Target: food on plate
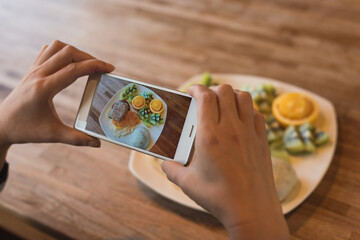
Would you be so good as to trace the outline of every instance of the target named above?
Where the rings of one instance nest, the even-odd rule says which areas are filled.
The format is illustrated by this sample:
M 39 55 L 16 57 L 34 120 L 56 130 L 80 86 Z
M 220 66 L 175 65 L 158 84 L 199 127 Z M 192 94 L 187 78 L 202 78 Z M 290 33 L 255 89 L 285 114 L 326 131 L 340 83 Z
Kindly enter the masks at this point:
M 163 102 L 159 99 L 154 99 L 150 102 L 149 106 L 152 113 L 156 113 L 159 114 L 164 110 L 164 106 Z
M 138 110 L 137 113 L 139 117 L 147 128 L 164 123 L 164 119 L 161 117 L 161 113 L 165 110 L 165 105 L 163 101 L 159 99 L 155 99 L 153 93 L 149 91 L 149 92 L 144 91 L 141 96 L 137 92 L 137 85 L 133 84 L 125 88 L 121 93 L 120 98 L 126 100 L 121 100 L 123 104 L 128 101 L 129 101 L 135 110 Z
M 294 154 L 311 153 L 315 151 L 317 147 L 321 146 L 329 142 L 329 136 L 322 131 L 314 127 L 311 123 L 308 122 L 298 127 L 293 126 L 289 126 L 285 131 L 284 135 L 283 140 L 285 147 L 289 152 Z
M 213 79 L 210 74 L 211 73 L 206 72 L 204 73 L 203 73 L 200 83 L 200 84 L 204 85 L 208 87 L 215 85 L 216 85 L 218 84 L 214 83 Z
M 130 136 L 131 136 L 130 143 L 132 146 L 137 147 L 142 149 L 146 149 L 148 146 L 151 140 L 151 136 L 149 131 L 147 128 L 140 126 L 141 127 L 137 127 Z
M 142 95 L 145 99 L 145 102 L 147 106 L 148 106 L 153 99 L 154 99 L 153 94 L 152 92 L 145 92 L 145 90 L 142 94 Z
M 275 118 L 285 127 L 291 125 L 298 126 L 303 124 L 307 122 L 313 123 L 317 118 L 319 114 L 319 108 L 317 102 L 311 97 L 305 94 L 297 92 L 293 92 L 289 93 L 286 93 L 279 96 L 275 99 L 272 105 L 272 111 Z
M 149 122 L 153 125 L 158 125 L 164 123 L 164 119 L 160 116 L 162 115 L 158 113 L 154 113 L 150 115 L 150 118 Z
M 164 109 L 164 105 L 162 105 L 162 111 L 159 113 L 155 113 L 147 106 L 144 107 L 138 111 L 138 113 L 145 126 L 148 127 L 157 126 L 164 123 L 164 119 L 162 118 L 161 113 Z M 162 104 L 163 104 L 161 100 L 159 100 Z M 158 99 L 154 99 L 153 101 L 156 100 Z
M 134 97 L 138 95 L 137 90 L 137 88 L 135 84 L 133 84 L 127 87 L 121 92 L 120 97 L 121 100 L 129 100 L 127 101 L 132 102 L 132 100 Z
M 167 112 L 166 102 L 161 99 L 156 93 L 145 87 L 137 84 L 130 83 L 121 89 L 112 97 L 99 117 L 99 123 L 105 134 L 112 139 L 143 149 L 151 148 L 156 142 L 161 134 L 164 127 L 160 124 L 164 124 Z M 104 123 L 104 116 L 106 121 Z
M 289 153 L 295 154 L 304 152 L 305 150 L 305 145 L 301 138 L 301 137 L 295 126 L 289 126 L 285 131 L 283 141 L 284 144 Z
M 277 193 L 279 200 L 282 201 L 286 199 L 286 198 L 293 189 L 298 181 L 296 173 L 294 169 L 289 161 L 284 161 L 284 160 L 272 157 L 272 164 L 274 180 Z
M 278 142 L 271 143 L 270 146 L 271 156 L 277 158 L 288 161 L 290 161 L 289 155 L 282 141 L 276 141 Z
M 267 133 L 267 137 L 269 144 L 281 140 L 283 136 L 283 130 L 280 125 L 276 120 L 272 114 L 264 115 L 265 119 Z
M 315 128 L 311 128 L 309 124 L 313 123 L 319 115 L 319 108 L 317 102 L 312 98 L 306 94 L 295 92 L 282 94 L 278 94 L 273 84 L 263 83 L 254 88 L 247 85 L 242 87 L 241 91 L 247 91 L 251 94 L 253 101 L 253 107 L 264 115 L 266 124 L 268 143 L 269 143 L 272 156 L 280 158 L 285 160 L 289 160 L 289 154 L 308 153 L 314 152 L 317 147 L 322 145 L 330 140 L 327 134 Z M 198 83 L 208 86 L 214 85 L 214 80 L 209 73 L 204 73 Z M 304 125 L 299 132 L 297 126 Z M 287 130 L 285 135 L 285 129 L 289 126 L 294 126 Z
M 139 95 L 138 95 L 134 97 L 132 101 L 132 106 L 137 110 L 138 110 L 144 107 L 145 105 L 145 98 L 143 96 Z
M 152 115 L 150 108 L 146 106 L 144 107 L 138 111 L 138 113 L 140 117 L 141 120 L 143 121 L 147 121 L 150 117 L 151 113 Z
M 141 120 L 142 120 L 144 125 L 149 128 L 150 127 L 153 125 L 150 123 L 150 117 L 152 113 L 151 112 L 150 108 L 147 106 L 144 107 L 138 111 L 138 115 L 139 115 Z
M 113 104 L 110 111 L 108 115 L 109 118 L 114 120 L 116 121 L 120 121 L 126 114 L 130 109 L 130 107 L 127 101 L 123 100 L 119 100 Z
M 203 74 L 199 83 L 200 84 L 204 85 L 208 87 L 218 85 L 213 79 L 210 73 L 206 72 L 204 73 Z M 187 92 L 187 90 L 190 86 L 194 85 L 194 83 L 190 83 L 192 84 L 189 84 L 182 89 L 180 90 L 183 92 Z
M 324 132 L 318 129 L 317 129 L 315 133 L 315 145 L 317 146 L 321 146 L 329 142 L 330 140 L 329 135 Z
M 113 119 L 111 121 L 111 130 L 114 135 L 114 136 L 119 137 L 127 135 L 134 131 L 134 130 L 139 123 L 140 123 L 140 119 L 139 115 L 135 112 L 131 111 L 128 111 L 123 118 L 119 121 L 117 121 Z
M 315 141 L 314 143 L 315 137 L 315 131 L 316 129 L 311 123 L 307 122 L 302 125 L 298 127 L 298 131 L 300 134 L 302 141 L 303 139 L 304 145 L 304 150 L 309 153 L 311 153 L 315 151 L 316 150 Z
M 242 89 L 243 91 L 247 91 L 251 94 L 253 101 L 254 108 L 263 114 L 270 114 L 271 112 L 271 108 L 273 101 L 277 96 L 277 93 L 275 87 L 271 84 L 267 84 L 263 83 L 256 87 L 257 88 L 252 88 L 248 86 L 244 86 Z

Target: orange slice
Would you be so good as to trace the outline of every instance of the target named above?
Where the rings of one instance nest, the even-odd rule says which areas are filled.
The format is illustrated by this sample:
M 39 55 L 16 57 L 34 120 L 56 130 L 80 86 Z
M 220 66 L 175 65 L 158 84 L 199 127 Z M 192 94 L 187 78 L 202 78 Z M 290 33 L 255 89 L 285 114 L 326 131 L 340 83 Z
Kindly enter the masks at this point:
M 138 110 L 144 107 L 145 105 L 145 100 L 143 96 L 139 95 L 135 97 L 134 97 L 132 101 L 132 104 L 135 109 Z
M 319 108 L 317 103 L 314 99 L 307 95 L 302 93 L 293 92 L 289 93 L 283 94 L 276 98 L 273 102 L 272 107 L 272 111 L 274 116 L 283 126 L 287 126 L 292 125 L 297 126 L 301 125 L 306 122 L 310 122 L 313 123 L 317 118 L 319 114 Z
M 149 105 L 151 112 L 156 113 L 161 113 L 164 109 L 164 105 L 162 101 L 158 99 L 153 99 L 150 103 Z

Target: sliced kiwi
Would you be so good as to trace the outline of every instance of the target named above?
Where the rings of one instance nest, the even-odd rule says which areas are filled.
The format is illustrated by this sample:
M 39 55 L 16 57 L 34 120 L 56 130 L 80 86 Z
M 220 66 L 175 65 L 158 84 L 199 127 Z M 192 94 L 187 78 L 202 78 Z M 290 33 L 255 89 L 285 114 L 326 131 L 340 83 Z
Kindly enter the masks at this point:
M 305 146 L 301 138 L 299 133 L 297 131 L 296 127 L 292 126 L 289 126 L 285 131 L 283 139 L 284 144 L 286 149 L 291 153 L 297 154 L 302 152 L 305 150 Z
M 330 141 L 328 134 L 327 134 L 324 132 L 320 130 L 317 130 L 316 134 L 315 135 L 315 144 L 316 146 L 320 146 L 325 144 Z
M 279 139 L 277 138 L 279 138 L 275 132 L 270 129 L 267 129 L 267 139 L 269 143 L 271 143 L 277 140 Z
M 126 92 L 122 92 L 120 96 L 120 99 L 123 100 L 127 99 L 128 98 L 128 94 L 127 96 Z
M 259 101 L 259 103 L 257 103 L 258 107 L 259 107 L 259 111 L 264 114 L 267 114 L 271 113 L 271 104 L 269 102 L 265 101 L 261 100 L 263 101 Z
M 298 127 L 298 130 L 304 142 L 305 148 L 304 150 L 309 153 L 311 153 L 315 151 L 316 150 L 315 141 L 315 137 L 314 132 L 315 134 L 316 129 L 311 123 L 307 122 Z
M 267 114 L 265 117 L 265 121 L 266 123 L 272 131 L 276 133 L 276 134 L 281 131 L 282 133 L 282 130 L 280 125 L 278 121 L 276 120 L 272 114 Z
M 289 161 L 289 156 L 282 141 L 278 141 L 271 144 L 270 145 L 271 156 L 282 159 L 288 161 Z
M 304 152 L 305 148 L 305 144 L 303 142 L 300 138 L 292 138 L 284 141 L 285 148 L 290 152 L 288 153 L 298 154 Z
M 313 133 L 314 133 L 316 129 L 311 123 L 307 122 L 305 123 L 300 126 L 299 127 L 298 129 L 300 133 L 307 131 L 309 131 Z
M 289 139 L 295 138 L 299 138 L 300 137 L 295 127 L 296 126 L 291 126 L 287 127 L 284 133 L 284 142 Z
M 253 91 L 252 90 L 251 94 L 253 101 L 257 104 L 259 104 L 261 100 L 262 100 L 260 95 L 259 92 Z
M 312 141 L 308 139 L 304 139 L 304 150 L 308 153 L 313 153 L 316 149 L 316 147 Z

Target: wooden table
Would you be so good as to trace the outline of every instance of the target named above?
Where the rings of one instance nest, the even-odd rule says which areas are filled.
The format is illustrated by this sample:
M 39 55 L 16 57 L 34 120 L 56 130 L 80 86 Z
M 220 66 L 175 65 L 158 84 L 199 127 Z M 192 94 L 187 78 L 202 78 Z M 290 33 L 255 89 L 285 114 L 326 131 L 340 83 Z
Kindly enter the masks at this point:
M 114 72 L 152 83 L 174 88 L 193 75 L 207 70 L 213 72 L 251 74 L 273 78 L 305 88 L 331 100 L 336 105 L 339 127 L 339 141 L 334 159 L 324 179 L 312 195 L 299 207 L 286 217 L 293 239 L 344 240 L 360 239 L 360 173 L 360 3 L 354 0 L 226 0 L 195 1 L 191 0 L 83 0 L 79 1 L 33 0 L 1 0 L 0 5 L 0 100 L 4 98 L 18 83 L 33 61 L 41 46 L 55 39 L 60 39 L 114 64 L 117 68 Z M 218 221 L 207 215 L 186 208 L 164 199 L 137 181 L 127 169 L 129 150 L 104 142 L 101 149 L 79 148 L 57 144 L 30 144 L 13 146 L 9 152 L 10 174 L 6 188 L 0 195 L 0 226 L 27 238 L 40 239 L 54 238 L 95 239 L 227 239 L 226 232 Z M 56 106 L 64 122 L 69 124 L 73 122 L 85 83 L 85 77 L 56 97 Z

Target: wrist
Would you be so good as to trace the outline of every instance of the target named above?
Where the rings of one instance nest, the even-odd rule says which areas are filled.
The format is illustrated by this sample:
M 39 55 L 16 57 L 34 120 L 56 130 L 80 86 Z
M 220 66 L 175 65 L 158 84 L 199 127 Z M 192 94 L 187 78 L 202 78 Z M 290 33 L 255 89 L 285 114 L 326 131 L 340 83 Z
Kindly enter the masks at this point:
M 243 223 L 235 225 L 229 227 L 225 227 L 229 235 L 230 240 L 244 239 L 253 240 L 261 240 L 265 239 L 270 240 L 290 240 L 290 236 L 287 224 L 283 215 L 270 218 L 262 217 L 257 220 L 250 222 Z

